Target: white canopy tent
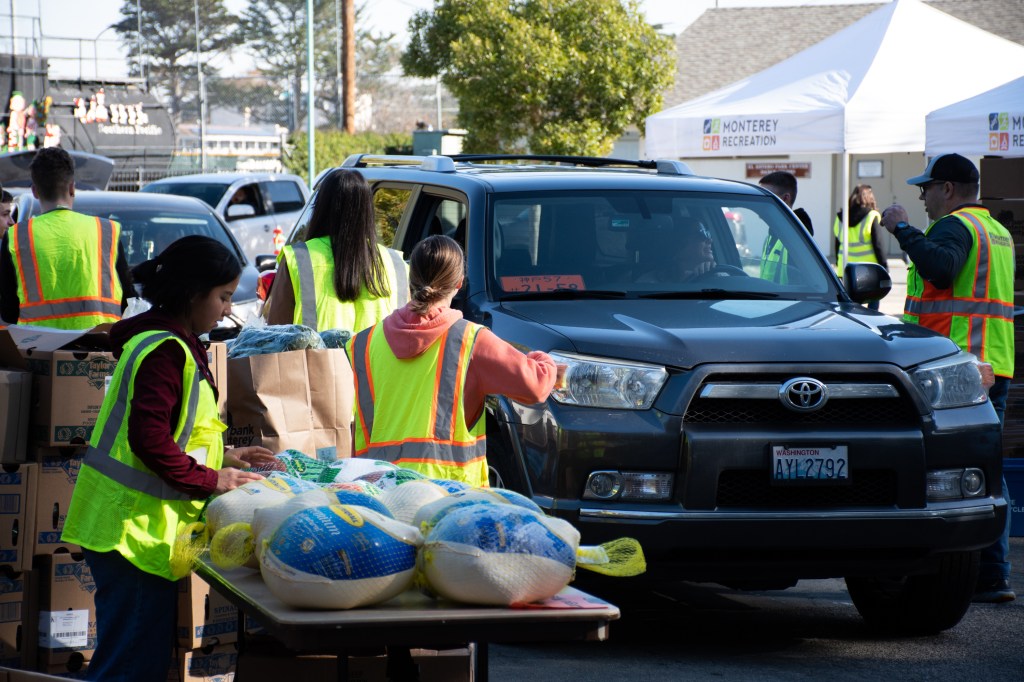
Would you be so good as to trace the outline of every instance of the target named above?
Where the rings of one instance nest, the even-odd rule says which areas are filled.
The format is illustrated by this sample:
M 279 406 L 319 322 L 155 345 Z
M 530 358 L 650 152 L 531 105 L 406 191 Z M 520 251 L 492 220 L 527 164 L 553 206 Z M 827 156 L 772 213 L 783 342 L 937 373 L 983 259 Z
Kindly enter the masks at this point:
M 908 152 L 925 150 L 925 117 L 929 112 L 1024 75 L 1024 47 L 978 28 L 916 0 L 895 0 L 811 47 L 756 74 L 711 93 L 650 116 L 646 121 L 646 151 L 649 158 L 681 158 L 759 156 L 814 152 L 843 154 L 843 204 L 849 194 L 850 154 Z M 845 257 L 848 247 L 844 229 L 843 252 Z
M 975 96 L 936 110 L 927 115 L 925 149 L 929 156 L 953 152 L 975 156 L 987 155 L 1010 156 L 1024 156 L 1024 76 Z

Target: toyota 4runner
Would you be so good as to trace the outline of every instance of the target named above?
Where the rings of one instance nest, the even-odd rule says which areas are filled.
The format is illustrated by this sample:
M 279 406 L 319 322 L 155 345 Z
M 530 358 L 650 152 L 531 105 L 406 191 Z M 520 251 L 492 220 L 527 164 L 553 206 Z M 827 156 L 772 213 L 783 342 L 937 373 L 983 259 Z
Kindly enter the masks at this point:
M 342 164 L 363 174 L 373 189 L 380 233 L 408 256 L 417 242 L 433 234 L 451 235 L 466 248 L 467 278 L 454 306 L 523 351 L 543 350 L 568 367 L 566 384 L 541 405 L 523 405 L 500 396 L 490 398 L 487 411 L 488 456 L 495 482 L 530 495 L 547 512 L 573 522 L 589 545 L 628 535 L 639 539 L 648 557 L 648 578 L 715 582 L 738 588 L 785 588 L 804 578 L 845 577 L 852 601 L 869 624 L 901 632 L 936 632 L 956 625 L 968 608 L 977 573 L 978 551 L 998 538 L 1008 510 L 1001 484 L 1000 424 L 983 388 L 975 359 L 942 336 L 859 305 L 885 296 L 891 285 L 885 270 L 874 264 L 850 264 L 841 282 L 793 213 L 773 195 L 755 185 L 695 176 L 680 162 L 532 156 L 375 157 L 359 154 Z M 302 239 L 315 194 L 296 224 L 291 239 Z

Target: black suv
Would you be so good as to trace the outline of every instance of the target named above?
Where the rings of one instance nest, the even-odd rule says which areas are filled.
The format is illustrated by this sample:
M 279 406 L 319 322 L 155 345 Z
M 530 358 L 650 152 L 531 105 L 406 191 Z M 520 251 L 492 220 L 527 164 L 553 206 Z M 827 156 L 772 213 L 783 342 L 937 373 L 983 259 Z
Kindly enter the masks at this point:
M 755 185 L 695 176 L 681 162 L 558 157 L 457 156 L 405 157 L 356 155 L 342 165 L 359 170 L 372 185 L 380 230 L 407 256 L 417 242 L 434 233 L 452 236 L 466 248 L 468 275 L 454 306 L 523 351 L 542 350 L 568 366 L 567 383 L 541 405 L 523 405 L 501 397 L 488 399 L 488 456 L 496 482 L 529 495 L 549 513 L 573 522 L 588 545 L 627 535 L 640 539 L 649 562 L 648 578 L 715 582 L 739 588 L 786 588 L 802 578 L 845 577 L 853 603 L 870 624 L 902 632 L 935 632 L 957 624 L 968 607 L 977 572 L 978 550 L 997 539 L 1008 509 L 1001 486 L 1000 425 L 983 389 L 976 361 L 947 338 L 858 305 L 885 296 L 891 285 L 886 271 L 874 264 L 850 264 L 844 274 L 845 288 L 792 212 L 773 195 Z M 315 195 L 296 224 L 291 240 L 302 238 Z

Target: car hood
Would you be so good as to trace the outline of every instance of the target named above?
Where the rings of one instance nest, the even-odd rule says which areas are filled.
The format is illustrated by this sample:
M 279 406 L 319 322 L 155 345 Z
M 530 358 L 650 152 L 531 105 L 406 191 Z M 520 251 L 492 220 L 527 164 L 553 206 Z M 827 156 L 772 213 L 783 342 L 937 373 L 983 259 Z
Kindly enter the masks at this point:
M 75 166 L 75 189 L 103 190 L 107 187 L 114 170 L 115 161 L 108 157 L 69 149 L 68 154 L 73 158 Z M 0 154 L 0 183 L 4 186 L 31 186 L 30 165 L 36 154 L 36 150 L 27 150 Z
M 761 362 L 767 359 L 812 362 L 889 362 L 905 368 L 956 352 L 956 347 L 949 339 L 916 325 L 907 325 L 890 316 L 872 312 L 859 305 L 801 301 L 725 300 L 693 300 L 563 301 L 504 302 L 500 309 L 521 319 L 540 324 L 565 337 L 568 347 L 543 350 L 571 350 L 584 354 L 641 361 L 682 368 L 718 362 Z

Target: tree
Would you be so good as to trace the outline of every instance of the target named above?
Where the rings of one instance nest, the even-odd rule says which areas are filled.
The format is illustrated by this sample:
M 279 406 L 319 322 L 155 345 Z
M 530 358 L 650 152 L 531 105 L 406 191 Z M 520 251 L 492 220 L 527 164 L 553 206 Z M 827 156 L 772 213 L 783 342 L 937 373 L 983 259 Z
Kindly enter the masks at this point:
M 124 0 L 120 10 L 122 20 L 112 26 L 128 50 L 131 73 L 141 76 L 143 64 L 151 83 L 167 92 L 172 118 L 177 124 L 183 120 L 183 110 L 187 104 L 195 105 L 195 117 L 198 117 L 198 96 L 197 78 L 195 1 L 199 3 L 199 37 L 203 60 L 204 74 L 213 74 L 217 70 L 209 65 L 210 59 L 229 51 L 240 42 L 240 37 L 236 31 L 237 18 L 225 9 L 224 0 L 145 0 L 141 9 L 142 30 L 140 35 L 136 0 Z M 140 43 L 142 52 L 141 64 L 138 54 Z
M 613 141 L 631 124 L 643 129 L 645 117 L 661 107 L 662 93 L 671 85 L 674 68 L 674 47 L 670 38 L 660 35 L 643 20 L 635 0 L 437 0 L 433 12 L 421 10 L 409 21 L 410 43 L 401 60 L 406 74 L 429 78 L 437 75 L 459 101 L 459 122 L 469 131 L 464 141 L 466 151 L 605 155 L 610 151 Z

